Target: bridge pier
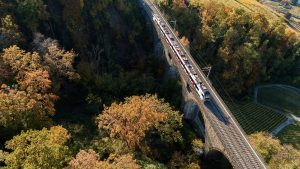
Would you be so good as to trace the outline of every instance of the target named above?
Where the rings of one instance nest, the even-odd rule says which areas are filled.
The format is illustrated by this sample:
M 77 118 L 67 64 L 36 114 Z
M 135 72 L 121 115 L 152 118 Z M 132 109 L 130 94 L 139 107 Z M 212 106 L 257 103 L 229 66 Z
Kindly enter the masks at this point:
M 194 103 L 190 101 L 186 102 L 185 101 L 183 108 L 184 115 L 184 119 L 188 120 L 190 122 L 194 129 L 196 133 L 200 135 L 204 138 L 205 138 L 205 128 L 203 124 L 203 122 L 201 122 L 200 117 L 199 110 L 198 106 Z
M 163 48 L 163 55 L 164 55 L 163 59 L 167 61 L 168 64 L 165 65 L 166 71 L 166 76 L 169 77 L 174 77 L 178 76 L 178 74 L 176 70 L 176 68 L 173 63 L 170 52 L 169 51 L 167 48 Z

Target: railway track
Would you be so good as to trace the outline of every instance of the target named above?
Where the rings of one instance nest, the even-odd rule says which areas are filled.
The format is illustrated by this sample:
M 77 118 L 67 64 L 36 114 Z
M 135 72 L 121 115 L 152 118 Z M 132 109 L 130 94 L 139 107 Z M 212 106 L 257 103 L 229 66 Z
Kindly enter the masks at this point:
M 266 169 L 264 162 L 260 158 L 256 153 L 252 147 L 247 139 L 246 135 L 235 119 L 232 115 L 230 111 L 216 91 L 213 87 L 211 83 L 205 76 L 188 51 L 183 47 L 178 38 L 167 21 L 165 19 L 157 7 L 153 4 L 147 0 L 140 0 L 146 11 L 149 16 L 150 17 L 154 16 L 155 21 L 153 21 L 160 38 L 163 43 L 165 47 L 167 47 L 172 54 L 172 61 L 176 66 L 180 76 L 187 83 L 191 86 L 192 90 L 190 91 L 194 97 L 206 120 L 210 123 L 219 140 L 224 148 L 225 149 L 220 151 L 225 151 L 228 158 L 234 167 L 240 169 L 244 168 L 255 169 Z M 184 52 L 185 56 L 188 60 L 190 64 L 193 68 L 192 74 L 195 75 L 200 78 L 201 82 L 207 87 L 212 98 L 208 100 L 213 104 L 211 110 L 205 105 L 205 101 L 199 97 L 199 93 L 196 89 L 195 84 L 192 80 L 189 72 L 183 63 L 181 56 L 178 51 Z M 170 37 L 172 42 L 177 41 L 176 46 L 170 42 Z M 154 23 L 159 21 L 159 24 Z M 163 24 L 165 26 L 160 26 Z M 171 32 L 172 36 L 170 36 Z M 159 17 L 160 19 L 156 18 Z

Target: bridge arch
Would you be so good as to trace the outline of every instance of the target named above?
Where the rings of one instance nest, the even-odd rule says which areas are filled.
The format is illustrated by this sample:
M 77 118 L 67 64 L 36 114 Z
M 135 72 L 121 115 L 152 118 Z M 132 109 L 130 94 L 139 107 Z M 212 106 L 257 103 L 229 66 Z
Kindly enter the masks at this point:
M 231 169 L 233 168 L 232 163 L 227 155 L 223 153 L 223 151 L 215 147 L 211 147 L 209 151 L 207 152 L 206 153 L 205 158 L 206 164 L 203 164 L 211 168 L 219 168 L 221 167 L 225 169 Z

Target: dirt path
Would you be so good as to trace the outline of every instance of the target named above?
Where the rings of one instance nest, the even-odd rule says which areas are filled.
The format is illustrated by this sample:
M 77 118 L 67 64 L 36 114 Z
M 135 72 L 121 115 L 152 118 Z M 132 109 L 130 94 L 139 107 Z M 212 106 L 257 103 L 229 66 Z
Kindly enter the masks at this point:
M 295 123 L 295 120 L 291 117 L 288 118 L 288 119 L 276 127 L 271 133 L 272 136 L 276 136 L 280 131 L 289 125 Z

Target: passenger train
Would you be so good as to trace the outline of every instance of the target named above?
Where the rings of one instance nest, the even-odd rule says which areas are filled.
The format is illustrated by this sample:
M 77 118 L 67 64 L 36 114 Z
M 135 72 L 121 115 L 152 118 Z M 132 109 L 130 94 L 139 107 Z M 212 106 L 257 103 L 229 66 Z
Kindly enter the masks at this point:
M 170 31 L 167 26 L 161 19 L 158 15 L 154 14 L 153 17 L 154 22 L 157 24 L 160 29 L 161 33 L 165 36 L 167 43 L 169 43 L 173 51 L 176 55 L 181 64 L 188 76 L 191 82 L 195 88 L 198 95 L 199 95 L 200 99 L 206 101 L 210 100 L 210 94 L 208 90 L 201 80 L 200 79 L 192 66 L 187 58 L 186 54 L 180 47 L 178 43 L 175 39 L 175 38 Z

